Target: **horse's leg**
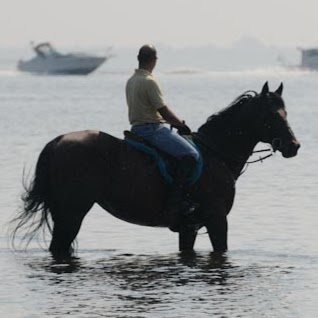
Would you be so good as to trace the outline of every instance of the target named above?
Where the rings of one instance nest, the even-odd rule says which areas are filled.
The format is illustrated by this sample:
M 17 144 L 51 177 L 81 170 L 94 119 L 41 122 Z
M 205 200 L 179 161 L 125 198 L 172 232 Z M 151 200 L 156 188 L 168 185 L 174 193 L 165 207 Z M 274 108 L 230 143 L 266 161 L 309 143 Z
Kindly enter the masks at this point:
M 52 215 L 54 224 L 53 228 L 52 239 L 49 249 L 52 254 L 54 258 L 66 258 L 71 256 L 73 251 L 72 244 L 78 233 L 80 229 L 83 220 L 85 216 L 92 206 L 92 204 L 81 205 L 77 203 L 76 205 L 60 208 L 56 214 L 52 210 Z
M 212 246 L 215 252 L 225 252 L 227 249 L 227 230 L 228 232 L 227 215 L 225 209 L 219 206 L 214 205 L 209 207 L 209 212 L 204 213 L 204 224 L 207 229 Z
M 192 251 L 194 246 L 197 235 L 197 231 L 195 230 L 188 229 L 184 229 L 179 232 L 179 251 Z
M 225 216 L 216 216 L 218 217 L 214 217 L 213 221 L 206 225 L 210 240 L 212 244 L 214 252 L 223 252 L 227 251 L 227 232 L 228 228 L 227 223 L 227 217 Z

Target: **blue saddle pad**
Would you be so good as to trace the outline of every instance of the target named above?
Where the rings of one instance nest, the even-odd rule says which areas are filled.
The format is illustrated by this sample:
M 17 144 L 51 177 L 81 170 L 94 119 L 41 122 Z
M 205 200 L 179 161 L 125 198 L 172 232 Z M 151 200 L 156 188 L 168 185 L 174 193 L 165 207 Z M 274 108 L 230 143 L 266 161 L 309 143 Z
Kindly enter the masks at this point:
M 171 175 L 169 167 L 169 163 L 164 159 L 156 149 L 136 140 L 132 139 L 128 137 L 124 139 L 124 141 L 138 150 L 147 154 L 153 157 L 158 167 L 160 172 L 164 179 L 168 184 L 173 184 L 174 182 L 173 176 Z M 190 138 L 184 137 L 189 142 L 196 148 L 199 153 L 199 158 L 198 163 L 189 182 L 189 186 L 193 185 L 197 181 L 201 175 L 203 167 L 203 161 L 202 156 L 198 148 L 194 142 Z

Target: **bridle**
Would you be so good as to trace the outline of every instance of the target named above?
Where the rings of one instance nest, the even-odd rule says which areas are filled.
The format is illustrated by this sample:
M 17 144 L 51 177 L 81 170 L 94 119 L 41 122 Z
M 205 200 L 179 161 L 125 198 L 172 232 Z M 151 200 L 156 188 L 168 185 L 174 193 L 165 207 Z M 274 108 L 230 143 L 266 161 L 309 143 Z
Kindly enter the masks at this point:
M 239 97 L 238 102 L 234 101 L 234 106 L 251 101 L 256 97 L 260 96 L 262 103 L 266 102 L 266 109 L 270 109 L 270 114 L 266 115 L 261 115 L 253 125 L 256 131 L 254 132 L 264 137 L 257 140 L 270 143 L 271 147 L 267 149 L 259 150 L 250 150 L 250 153 L 240 154 L 235 154 L 230 151 L 219 149 L 218 145 L 208 138 L 204 131 L 199 131 L 193 134 L 194 138 L 205 148 L 209 151 L 213 152 L 218 158 L 225 160 L 230 164 L 234 164 L 240 165 L 243 167 L 241 171 L 237 171 L 238 176 L 245 172 L 249 164 L 261 162 L 271 157 L 277 150 L 281 150 L 283 146 L 283 140 L 280 138 L 272 135 L 272 126 L 277 127 L 277 123 L 275 119 L 272 115 L 278 115 L 278 110 L 280 106 L 284 107 L 283 101 L 275 100 L 277 97 L 281 96 L 282 84 L 279 89 L 273 93 L 269 93 L 268 88 L 263 93 L 264 87 L 260 95 L 253 91 L 249 91 Z M 228 136 L 240 136 L 245 135 L 244 129 L 232 130 L 227 133 Z M 266 153 L 266 155 L 261 155 L 258 159 L 252 160 L 248 160 L 253 154 Z M 274 114 L 271 109 L 276 109 Z M 231 104 L 228 109 L 231 109 Z M 281 101 L 282 105 L 279 105 Z M 274 104 L 278 103 L 278 105 Z

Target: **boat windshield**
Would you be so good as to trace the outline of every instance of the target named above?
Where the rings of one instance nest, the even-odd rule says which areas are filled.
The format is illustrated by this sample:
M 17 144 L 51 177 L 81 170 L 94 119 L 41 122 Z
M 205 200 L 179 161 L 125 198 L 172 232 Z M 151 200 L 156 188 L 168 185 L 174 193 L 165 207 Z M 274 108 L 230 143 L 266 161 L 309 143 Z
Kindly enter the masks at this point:
M 50 43 L 41 43 L 34 47 L 33 48 L 37 55 L 42 56 L 40 57 L 58 56 L 60 55 L 51 45 Z

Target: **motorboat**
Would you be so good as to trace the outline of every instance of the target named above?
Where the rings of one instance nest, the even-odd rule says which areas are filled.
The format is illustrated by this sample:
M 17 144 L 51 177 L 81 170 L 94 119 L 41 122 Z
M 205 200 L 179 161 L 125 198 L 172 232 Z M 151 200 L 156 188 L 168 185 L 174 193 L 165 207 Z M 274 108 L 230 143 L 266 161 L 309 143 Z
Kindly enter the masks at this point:
M 300 62 L 299 64 L 294 64 L 286 63 L 286 62 L 282 56 L 278 56 L 277 59 L 278 61 L 282 66 L 287 68 L 291 70 L 297 70 L 314 71 L 318 71 L 318 48 L 311 48 L 305 49 L 297 47 L 297 51 L 298 49 L 301 53 L 301 57 Z
M 19 61 L 17 67 L 20 71 L 41 74 L 57 74 L 80 75 L 86 75 L 92 72 L 107 60 L 110 56 L 95 56 L 82 53 L 77 53 L 63 54 L 59 52 L 48 42 L 40 43 L 32 47 L 36 55 L 29 60 L 24 61 L 22 60 Z
M 301 68 L 309 69 L 310 70 L 314 70 L 318 71 L 318 48 L 314 48 L 306 49 L 299 48 L 302 54 L 301 61 Z

